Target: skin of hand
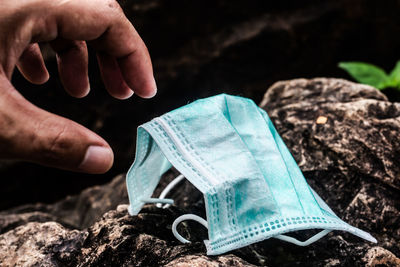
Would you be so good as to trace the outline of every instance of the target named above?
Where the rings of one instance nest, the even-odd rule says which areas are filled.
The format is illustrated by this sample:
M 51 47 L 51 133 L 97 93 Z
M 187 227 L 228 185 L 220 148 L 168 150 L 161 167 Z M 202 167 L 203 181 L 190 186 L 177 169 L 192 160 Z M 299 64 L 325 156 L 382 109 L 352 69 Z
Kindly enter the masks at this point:
M 120 99 L 127 99 L 134 93 L 143 98 L 150 98 L 156 94 L 156 88 L 150 56 L 144 43 L 115 0 L 1 0 L 0 5 L 0 159 L 14 159 L 33 162 L 48 166 L 69 170 L 90 173 L 103 173 L 110 169 L 113 163 L 113 153 L 106 141 L 90 130 L 72 121 L 48 112 L 35 106 L 24 98 L 9 81 L 16 66 L 26 79 L 35 84 L 43 84 L 50 78 L 37 42 L 48 42 L 56 53 L 60 79 L 66 91 L 71 95 L 78 98 L 86 96 L 90 89 L 88 74 L 88 58 L 87 43 L 95 49 L 102 78 L 108 92 L 114 97 Z

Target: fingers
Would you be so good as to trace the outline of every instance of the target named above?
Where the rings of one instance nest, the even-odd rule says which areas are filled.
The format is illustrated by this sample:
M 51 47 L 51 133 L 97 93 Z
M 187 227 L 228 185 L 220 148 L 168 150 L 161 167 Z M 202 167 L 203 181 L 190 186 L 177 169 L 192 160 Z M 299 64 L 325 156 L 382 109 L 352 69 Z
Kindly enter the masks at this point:
M 128 98 L 133 95 L 133 92 L 126 83 L 122 75 L 118 64 L 116 60 L 112 57 L 106 54 L 99 53 L 97 56 L 98 61 L 101 75 L 102 79 L 107 90 L 113 97 L 120 99 L 124 99 Z
M 0 77 L 0 158 L 17 159 L 29 161 L 44 165 L 73 171 L 77 171 L 91 173 L 103 173 L 110 169 L 113 163 L 113 152 L 107 143 L 100 137 L 94 133 L 80 125 L 70 120 L 47 112 L 38 108 L 27 101 L 16 91 L 5 77 Z
M 126 84 L 138 95 L 145 98 L 151 98 L 156 94 L 157 90 L 156 83 L 154 78 L 151 60 L 146 46 L 136 31 L 126 18 L 120 22 L 123 26 L 113 25 L 108 31 L 104 33 L 102 37 L 90 43 L 96 48 L 104 54 L 115 58 Z
M 18 63 L 17 61 L 17 66 L 21 73 L 26 79 L 32 83 L 37 84 L 42 84 L 46 82 L 49 78 L 49 74 L 46 68 L 40 49 L 37 43 L 33 44 L 30 44 L 24 51 L 20 57 Z
M 138 95 L 142 97 L 153 97 L 156 93 L 156 84 L 154 79 L 151 61 L 147 48 L 133 26 L 125 16 L 116 0 L 98 0 L 86 1 L 72 0 L 70 1 L 45 1 L 43 5 L 51 5 L 49 9 L 51 13 L 46 21 L 46 27 L 39 25 L 35 32 L 34 40 L 48 41 L 54 39 L 54 35 L 65 40 L 86 40 L 100 53 L 115 58 L 126 85 Z M 108 68 L 100 63 L 103 71 L 103 77 L 105 81 L 111 81 L 116 73 L 114 64 Z M 123 87 L 117 90 L 117 85 L 110 86 L 110 82 L 106 88 L 111 88 L 110 93 L 125 96 L 126 89 L 122 83 L 118 79 L 119 84 Z M 73 92 L 74 95 L 83 95 L 82 90 L 76 90 L 79 92 Z M 71 59 L 67 64 L 61 65 L 71 65 L 74 63 Z M 83 52 L 83 48 L 79 53 L 75 48 L 75 52 L 79 54 Z M 110 72 L 111 77 L 105 78 Z M 37 5 L 31 8 L 38 9 Z M 107 60 L 100 59 L 101 63 Z M 72 72 L 65 69 L 64 72 Z M 42 11 L 38 15 L 42 16 Z M 79 68 L 84 67 L 81 64 Z M 68 82 L 64 80 L 65 85 Z
M 138 48 L 133 52 L 125 57 L 118 59 L 118 63 L 120 67 L 122 74 L 125 79 L 126 83 L 133 89 L 136 94 L 144 98 L 151 98 L 157 93 L 157 89 L 155 79 L 154 79 L 151 61 L 147 49 L 143 43 L 137 45 L 142 47 Z
M 66 40 L 59 38 L 50 43 L 57 55 L 57 61 L 60 79 L 65 89 L 70 95 L 74 97 L 81 98 L 85 96 L 89 93 L 90 89 L 88 74 L 88 53 L 86 43 L 83 41 L 74 41 Z

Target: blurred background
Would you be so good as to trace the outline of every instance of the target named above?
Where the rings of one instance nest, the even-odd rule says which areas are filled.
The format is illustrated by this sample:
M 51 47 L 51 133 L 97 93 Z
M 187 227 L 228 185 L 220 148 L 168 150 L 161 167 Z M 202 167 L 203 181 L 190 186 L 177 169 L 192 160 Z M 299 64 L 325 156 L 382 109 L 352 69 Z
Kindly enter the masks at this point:
M 98 133 L 109 142 L 115 153 L 114 167 L 105 175 L 90 175 L 58 170 L 27 163 L 6 161 L 0 162 L 0 210 L 26 203 L 40 202 L 51 203 L 68 195 L 77 193 L 86 187 L 107 182 L 118 174 L 126 172 L 134 159 L 136 131 L 137 126 L 159 115 L 200 98 L 224 92 L 248 97 L 259 103 L 268 87 L 277 81 L 295 78 L 332 77 L 350 78 L 345 72 L 337 67 L 339 61 L 363 61 L 375 64 L 389 72 L 400 58 L 400 0 L 377 1 L 373 0 L 278 1 L 178 0 L 132 0 L 119 1 L 125 12 L 147 45 L 153 60 L 154 70 L 159 92 L 152 100 L 143 100 L 136 96 L 124 101 L 116 100 L 109 96 L 101 81 L 94 53 L 90 51 L 89 73 L 92 90 L 88 97 L 76 100 L 64 92 L 58 77 L 54 54 L 43 43 L 42 48 L 51 77 L 49 82 L 42 86 L 36 86 L 26 82 L 16 69 L 13 78 L 13 84 L 29 100 L 40 107 L 78 122 Z M 392 101 L 400 100 L 398 93 L 388 90 L 387 94 Z

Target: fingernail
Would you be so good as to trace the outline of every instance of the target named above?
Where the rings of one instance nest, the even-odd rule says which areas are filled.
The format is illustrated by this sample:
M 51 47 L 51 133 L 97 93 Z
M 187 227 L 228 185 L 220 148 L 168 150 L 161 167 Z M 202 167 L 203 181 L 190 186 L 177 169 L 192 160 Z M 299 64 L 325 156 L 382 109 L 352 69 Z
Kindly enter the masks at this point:
M 90 86 L 89 82 L 88 85 L 86 89 L 82 92 L 82 94 L 81 98 L 86 97 L 89 93 L 91 89 Z
M 76 98 L 83 98 L 87 96 L 89 94 L 90 90 L 90 85 L 86 87 L 87 88 L 78 92 L 69 92 L 71 96 L 75 97 Z
M 89 83 L 84 94 L 84 96 L 87 96 L 91 90 L 90 84 Z
M 82 171 L 89 173 L 98 174 L 103 173 L 109 170 L 113 163 L 113 153 L 111 149 L 106 147 L 98 146 L 90 146 L 87 150 L 83 160 L 78 168 Z
M 118 99 L 123 100 L 130 98 L 134 93 L 133 90 L 130 90 L 125 93 L 126 94 L 120 95 L 115 95 L 114 97 Z
M 157 93 L 157 89 L 156 84 L 154 84 L 154 88 L 152 94 L 145 96 L 144 98 L 148 99 L 154 97 Z
M 45 71 L 43 78 L 42 76 L 41 84 L 43 84 L 47 82 L 49 80 L 50 76 L 49 72 L 46 70 L 46 73 Z

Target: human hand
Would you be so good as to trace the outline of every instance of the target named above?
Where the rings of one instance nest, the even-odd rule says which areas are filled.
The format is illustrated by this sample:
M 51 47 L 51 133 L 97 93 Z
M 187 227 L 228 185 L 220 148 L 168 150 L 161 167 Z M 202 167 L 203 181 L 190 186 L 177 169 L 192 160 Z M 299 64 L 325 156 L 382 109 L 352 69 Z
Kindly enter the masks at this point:
M 112 96 L 121 99 L 129 98 L 134 92 L 141 97 L 148 98 L 155 95 L 156 87 L 150 57 L 144 43 L 115 0 L 92 0 L 88 1 L 74 0 L 2 0 L 0 4 L 0 158 L 18 159 L 69 170 L 93 173 L 104 173 L 113 165 L 113 153 L 106 141 L 86 128 L 70 120 L 50 113 L 35 106 L 20 95 L 10 82 L 13 71 L 16 65 L 27 80 L 36 84 L 46 83 L 49 77 L 37 42 L 49 42 L 56 53 L 60 79 L 66 91 L 71 95 L 78 98 L 86 96 L 89 92 L 88 67 L 88 55 L 86 42 L 96 50 L 99 67 L 105 87 Z

